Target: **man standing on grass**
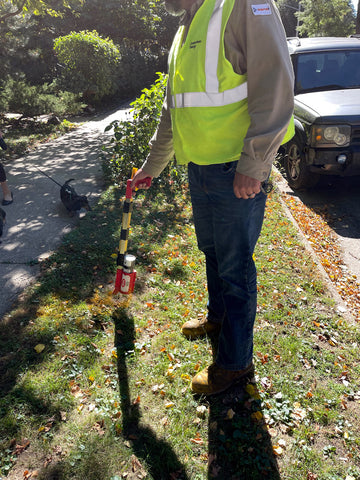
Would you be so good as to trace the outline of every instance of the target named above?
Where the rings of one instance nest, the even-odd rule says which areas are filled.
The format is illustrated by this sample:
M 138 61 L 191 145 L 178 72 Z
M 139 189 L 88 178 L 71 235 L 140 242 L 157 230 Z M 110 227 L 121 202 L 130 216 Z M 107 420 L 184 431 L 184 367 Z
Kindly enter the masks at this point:
M 265 188 L 274 158 L 281 143 L 289 140 L 293 134 L 293 73 L 280 16 L 272 0 L 165 0 L 166 10 L 175 15 L 182 15 L 181 24 L 173 42 L 169 57 L 169 77 L 166 96 L 158 129 L 151 141 L 151 152 L 131 184 L 146 189 L 144 178 L 158 176 L 175 154 L 178 164 L 188 164 L 188 175 L 195 227 L 199 249 L 205 254 L 208 291 L 208 313 L 206 318 L 187 321 L 181 328 L 185 336 L 192 338 L 207 334 L 219 334 L 219 344 L 215 362 L 196 375 L 192 381 L 192 392 L 209 395 L 219 393 L 253 373 L 253 332 L 257 303 L 256 270 L 253 259 L 253 252 L 262 227 L 266 200 Z

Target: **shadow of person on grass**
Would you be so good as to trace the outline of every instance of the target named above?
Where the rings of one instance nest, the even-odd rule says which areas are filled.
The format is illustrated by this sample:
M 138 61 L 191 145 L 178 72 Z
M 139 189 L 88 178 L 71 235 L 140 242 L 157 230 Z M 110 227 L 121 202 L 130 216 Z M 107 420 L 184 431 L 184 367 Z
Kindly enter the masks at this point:
M 125 308 L 119 308 L 113 315 L 115 327 L 115 345 L 117 352 L 117 362 L 121 407 L 123 422 L 123 429 L 122 433 L 123 437 L 129 441 L 133 452 L 136 458 L 132 459 L 134 476 L 128 474 L 127 479 L 138 478 L 136 471 L 143 469 L 140 461 L 146 461 L 146 468 L 150 477 L 159 480 L 188 480 L 188 477 L 183 466 L 169 444 L 156 436 L 156 432 L 149 427 L 141 423 L 141 414 L 139 406 L 135 399 L 131 399 L 127 361 L 127 352 L 133 349 L 134 345 L 135 331 L 133 319 L 127 312 Z
M 281 480 L 275 455 L 262 411 L 260 397 L 254 377 L 242 381 L 220 394 L 208 397 L 207 402 L 210 411 L 209 417 L 208 440 L 209 444 L 208 459 L 208 479 L 247 480 Z M 212 349 L 214 357 L 217 351 L 217 339 L 211 338 Z

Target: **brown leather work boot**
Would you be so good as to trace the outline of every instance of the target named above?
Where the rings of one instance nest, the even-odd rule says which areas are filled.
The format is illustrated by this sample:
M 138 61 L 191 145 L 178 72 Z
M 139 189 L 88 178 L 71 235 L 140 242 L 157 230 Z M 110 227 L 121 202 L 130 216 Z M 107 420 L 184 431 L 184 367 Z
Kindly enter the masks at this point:
M 219 334 L 221 329 L 221 323 L 210 322 L 207 315 L 206 317 L 202 317 L 190 320 L 184 323 L 181 328 L 183 334 L 188 338 L 194 338 L 203 336 L 207 334 Z
M 220 367 L 214 363 L 198 373 L 192 380 L 192 392 L 198 394 L 211 395 L 223 392 L 236 383 L 249 379 L 254 375 L 254 365 L 252 363 L 242 370 L 234 371 L 227 370 Z

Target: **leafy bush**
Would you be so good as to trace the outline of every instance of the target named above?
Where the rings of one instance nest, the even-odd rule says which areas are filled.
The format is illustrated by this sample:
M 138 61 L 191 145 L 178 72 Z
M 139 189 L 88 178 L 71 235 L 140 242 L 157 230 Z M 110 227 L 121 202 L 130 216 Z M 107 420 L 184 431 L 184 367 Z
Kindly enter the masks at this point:
M 61 116 L 68 114 L 74 114 L 79 113 L 83 106 L 79 101 L 78 97 L 72 93 L 63 91 L 58 91 L 56 84 L 31 85 L 23 79 L 15 79 L 8 76 L 3 85 L 0 95 L 0 105 L 2 110 L 21 114 L 25 117 L 33 117 L 38 115 L 51 113 Z
M 90 101 L 99 102 L 103 97 L 113 94 L 117 89 L 117 81 L 118 67 L 120 59 L 120 52 L 111 39 L 102 39 L 96 31 L 82 31 L 80 32 L 72 32 L 68 35 L 55 39 L 54 44 L 54 49 L 58 57 L 59 61 L 64 67 L 62 79 L 66 89 L 78 93 L 83 93 L 85 100 Z
M 123 122 L 115 121 L 110 124 L 106 129 L 106 131 L 113 129 L 114 133 L 110 146 L 103 147 L 106 154 L 104 162 L 104 169 L 110 180 L 116 184 L 120 184 L 126 181 L 130 174 L 133 167 L 140 168 L 149 152 L 149 142 L 155 131 L 160 117 L 166 86 L 167 76 L 162 73 L 158 73 L 158 78 L 150 89 L 143 89 L 141 96 L 131 103 L 132 109 L 132 119 Z M 172 160 L 169 164 L 159 178 L 154 179 L 151 191 L 154 194 L 162 192 L 169 196 L 173 197 L 177 191 L 181 190 L 186 177 L 186 168 L 177 165 Z

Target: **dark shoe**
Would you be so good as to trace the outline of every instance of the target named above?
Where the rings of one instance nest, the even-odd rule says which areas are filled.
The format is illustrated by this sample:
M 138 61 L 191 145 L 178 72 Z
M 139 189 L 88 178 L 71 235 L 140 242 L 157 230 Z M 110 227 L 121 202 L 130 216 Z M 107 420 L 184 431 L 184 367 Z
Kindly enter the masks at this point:
M 210 322 L 207 315 L 206 317 L 202 317 L 195 319 L 190 320 L 184 323 L 181 328 L 183 334 L 188 338 L 194 338 L 203 336 L 207 334 L 219 334 L 221 329 L 221 323 Z
M 13 203 L 13 194 L 11 191 L 11 200 L 7 200 L 3 199 L 2 201 L 2 205 L 5 206 L 9 205 Z
M 212 395 L 223 392 L 233 385 L 246 379 L 250 379 L 254 374 L 254 366 L 252 362 L 246 369 L 235 371 L 230 371 L 217 366 L 215 362 L 213 364 L 198 373 L 192 380 L 192 391 L 197 394 Z

